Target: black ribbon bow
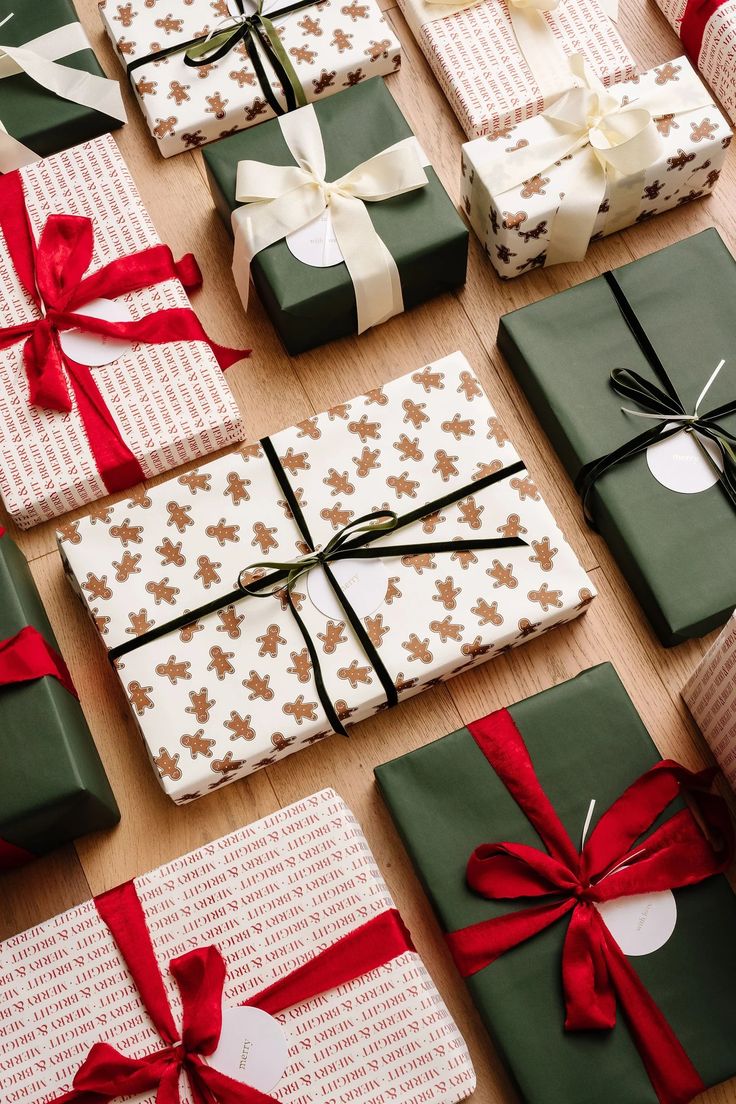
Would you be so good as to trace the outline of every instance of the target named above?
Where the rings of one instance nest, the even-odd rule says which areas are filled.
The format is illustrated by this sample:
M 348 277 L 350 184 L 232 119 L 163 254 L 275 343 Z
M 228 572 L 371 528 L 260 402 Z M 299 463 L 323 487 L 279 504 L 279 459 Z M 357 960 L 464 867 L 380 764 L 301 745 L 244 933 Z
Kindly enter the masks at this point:
M 300 631 L 310 656 L 317 693 L 332 730 L 348 735 L 325 686 L 317 648 L 295 602 L 293 593 L 296 582 L 317 567 L 321 567 L 346 617 L 383 688 L 388 706 L 392 707 L 398 703 L 398 690 L 359 616 L 352 607 L 330 567 L 332 563 L 345 559 L 374 559 L 518 547 L 527 547 L 527 542 L 518 537 L 466 538 L 374 546 L 375 542 L 392 532 L 402 529 L 498 482 L 525 471 L 524 463 L 519 461 L 491 473 L 402 515 L 386 510 L 373 511 L 351 521 L 334 535 L 324 548 L 317 549 L 304 515 L 270 439 L 265 437 L 260 443 L 273 470 L 291 514 L 308 549 L 305 554 L 288 561 L 265 561 L 250 564 L 240 572 L 235 589 L 111 649 L 108 656 L 112 661 L 163 636 L 181 629 L 208 615 L 250 597 L 283 597 Z M 257 577 L 257 572 L 268 568 L 268 573 Z
M 276 115 L 282 115 L 308 102 L 297 74 L 281 42 L 278 32 L 271 19 L 263 13 L 263 0 L 257 0 L 256 10 L 250 15 L 245 15 L 245 0 L 235 0 L 240 14 L 232 17 L 232 25 L 222 30 L 209 33 L 157 50 L 131 61 L 126 68 L 130 79 L 134 71 L 144 65 L 157 62 L 176 53 L 184 53 L 184 64 L 197 68 L 215 63 L 225 57 L 240 43 L 244 43 L 257 78 L 261 92 Z M 286 103 L 285 108 L 277 99 L 261 56 L 261 49 L 281 85 Z M 274 17 L 281 17 L 304 8 L 314 6 L 319 0 L 297 0 L 273 12 Z
M 732 506 L 736 509 L 736 435 L 720 424 L 720 420 L 736 413 L 736 399 L 705 413 L 699 413 L 699 407 L 723 365 L 719 364 L 708 380 L 693 411 L 687 411 L 666 369 L 613 273 L 608 271 L 604 275 L 624 319 L 662 386 L 646 379 L 636 372 L 619 368 L 612 370 L 609 382 L 615 393 L 636 403 L 646 416 L 656 418 L 656 424 L 605 455 L 583 466 L 574 483 L 582 499 L 586 521 L 594 529 L 595 523 L 589 499 L 596 481 L 610 469 L 644 451 L 651 445 L 682 431 L 693 433 L 705 456 L 718 473 L 720 486 Z M 710 453 L 699 440 L 699 436 L 713 442 L 720 452 L 722 468 L 717 465 Z

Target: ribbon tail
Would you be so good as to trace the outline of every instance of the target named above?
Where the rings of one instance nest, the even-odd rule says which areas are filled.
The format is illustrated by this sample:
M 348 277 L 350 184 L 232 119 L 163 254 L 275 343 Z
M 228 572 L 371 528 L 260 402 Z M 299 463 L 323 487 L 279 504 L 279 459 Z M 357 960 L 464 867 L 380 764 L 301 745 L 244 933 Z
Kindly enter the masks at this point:
M 203 1061 L 194 1059 L 187 1068 L 192 1086 L 202 1104 L 237 1104 L 281 1104 L 276 1098 L 242 1082 L 234 1080 Z M 166 1104 L 162 1100 L 156 1104 Z
M 486 920 L 448 934 L 446 938 L 452 956 L 461 975 L 467 977 L 474 975 L 510 950 L 541 932 L 559 920 L 575 906 L 575 899 L 571 898 L 560 903 L 547 904 L 519 910 Z
M 545 266 L 578 261 L 584 258 L 593 235 L 596 219 L 606 191 L 606 171 L 592 150 L 588 147 L 578 159 L 578 170 L 575 180 L 575 190 L 568 189 L 561 201 L 551 227 L 549 245 L 547 249 Z
M 118 82 L 98 75 L 81 71 L 48 59 L 27 48 L 2 46 L 2 51 L 35 83 L 63 99 L 97 111 L 120 122 L 126 122 L 127 118 Z
M 56 678 L 73 697 L 78 696 L 67 667 L 61 655 L 49 645 L 41 633 L 32 626 L 27 626 L 14 636 L 0 643 L 0 686 L 7 687 L 49 676 Z
M 360 198 L 334 193 L 330 202 L 334 231 L 354 288 L 357 312 L 357 331 L 360 333 L 404 311 L 403 297 L 399 272 L 394 258 L 376 231 L 364 202 Z
M 592 904 L 584 903 L 575 908 L 569 924 L 563 947 L 562 968 L 566 1010 L 565 1028 L 570 1031 L 611 1029 L 616 1023 L 616 1000 L 609 973 L 605 942 L 602 932 L 603 922 Z
M 9 133 L 0 120 L 0 174 L 7 174 L 31 164 L 39 160 L 41 156 Z

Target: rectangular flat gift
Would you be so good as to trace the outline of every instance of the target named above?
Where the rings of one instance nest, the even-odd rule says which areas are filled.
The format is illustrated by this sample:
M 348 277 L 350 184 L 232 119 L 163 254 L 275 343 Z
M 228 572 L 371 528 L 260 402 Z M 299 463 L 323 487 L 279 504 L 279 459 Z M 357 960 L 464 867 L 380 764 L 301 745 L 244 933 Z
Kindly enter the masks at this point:
M 140 877 L 134 883 L 178 1029 L 182 1011 L 168 965 L 175 956 L 214 944 L 226 961 L 224 1009 L 240 1004 L 393 908 L 393 902 L 357 821 L 339 796 L 327 789 Z M 281 1104 L 382 1104 L 389 1100 L 402 1104 L 456 1104 L 474 1092 L 475 1076 L 465 1044 L 416 951 L 406 950 L 376 968 L 332 989 L 272 1012 L 279 1024 L 262 1027 L 231 1071 L 247 1083 L 271 1074 L 270 1097 Z M 94 1042 L 105 1039 L 125 1055 L 135 1058 L 164 1048 L 125 964 L 93 901 L 89 901 L 0 944 L 0 992 L 8 1012 L 0 1045 L 0 1088 L 4 1104 L 39 1104 L 63 1094 Z M 154 1090 L 129 1096 L 130 1104 L 154 1104 Z M 182 1104 L 193 1104 L 190 1082 L 183 1076 L 180 1086 Z M 221 1047 L 208 1061 L 221 1068 Z M 289 1051 L 277 1066 L 283 1036 Z
M 355 291 L 347 265 L 320 244 L 310 250 L 292 234 L 257 253 L 251 265 L 252 280 L 288 352 L 293 355 L 329 341 L 356 333 L 359 328 Z M 426 184 L 412 191 L 365 205 L 372 225 L 395 261 L 404 310 L 465 283 L 469 234 L 433 168 L 425 164 Z M 314 107 L 326 158 L 326 180 L 334 181 L 395 144 L 412 139 L 411 130 L 383 81 L 370 81 Z M 247 212 L 250 205 L 241 206 L 236 197 L 238 163 L 247 160 L 282 166 L 296 164 L 277 119 L 233 137 L 203 151 L 210 185 L 217 208 L 229 229 L 234 210 Z M 247 272 L 236 274 L 247 285 Z
M 710 3 L 705 0 L 657 0 L 658 5 L 670 24 L 681 39 L 690 58 L 713 90 L 733 122 L 736 124 L 736 0 L 716 0 Z
M 332 702 L 338 721 L 352 724 L 385 709 L 391 692 L 401 700 L 578 615 L 591 601 L 595 591 L 551 515 L 464 357 L 458 352 L 184 476 L 160 485 L 65 529 L 58 543 L 71 581 L 94 620 L 115 664 L 163 787 L 176 802 L 185 802 L 331 734 L 328 710 Z M 381 555 L 371 559 L 349 557 L 332 565 L 350 607 L 343 607 L 318 567 L 294 583 L 293 601 L 305 626 L 303 634 L 283 592 L 266 598 L 232 592 L 239 575 L 257 563 L 279 565 L 327 543 L 372 510 L 390 510 L 410 522 L 372 542 Z M 324 681 L 327 703 L 316 682 L 310 640 Z M 481 539 L 495 547 L 472 548 Z
M 346 4 L 339 0 L 262 4 L 264 20 L 257 18 L 251 35 L 234 37 L 232 47 L 220 57 L 201 67 L 186 64 L 186 45 L 243 25 L 239 15 L 253 16 L 257 6 L 249 0 L 190 0 L 165 12 L 160 5 L 109 2 L 100 4 L 102 18 L 120 61 L 129 76 L 149 128 L 163 156 L 169 157 L 275 117 L 273 101 L 285 105 L 283 85 L 274 66 L 274 52 L 267 29 L 280 45 L 305 103 L 319 101 L 373 76 L 385 76 L 398 69 L 401 61 L 401 46 L 375 0 L 362 0 Z
M 0 127 L 39 157 L 44 157 L 70 146 L 82 143 L 119 127 L 125 118 L 118 95 L 108 85 L 107 100 L 111 109 L 118 106 L 121 118 L 111 116 L 100 109 L 99 101 L 91 106 L 66 99 L 52 91 L 20 68 L 11 58 L 2 56 L 3 47 L 23 47 L 35 56 L 30 60 L 35 69 L 38 59 L 47 59 L 67 68 L 71 78 L 76 73 L 103 79 L 105 75 L 81 26 L 71 0 L 44 0 L 40 3 L 29 0 L 0 0 Z M 18 166 L 3 164 L 2 143 L 0 139 L 0 172 Z M 83 76 L 77 79 L 75 94 L 85 80 Z
M 119 819 L 118 809 L 78 700 L 58 654 L 57 643 L 25 558 L 7 534 L 0 529 L 0 758 L 0 870 L 51 850 L 84 833 L 114 825 Z M 49 670 L 48 658 L 61 669 L 61 677 L 40 673 Z M 55 657 L 47 657 L 45 644 L 55 651 Z
M 462 146 L 462 203 L 466 214 L 499 276 L 509 278 L 542 266 L 581 259 L 589 242 L 697 198 L 709 195 L 718 180 L 732 138 L 730 126 L 684 56 L 656 67 L 611 91 L 625 106 L 620 118 L 641 107 L 650 110 L 652 147 L 645 169 L 637 165 L 625 173 L 602 167 L 590 143 L 580 148 L 579 139 L 587 127 L 581 98 L 581 130 L 563 134 L 554 119 L 541 114 L 512 128 L 502 142 L 481 138 Z
M 539 1104 L 654 1104 L 666 1098 L 654 1092 L 620 1004 L 615 1028 L 603 1030 L 564 1030 L 565 1009 L 561 981 L 561 958 L 568 922 L 565 916 L 468 978 L 469 990 L 524 1102 Z M 378 783 L 438 918 L 447 933 L 529 906 L 543 907 L 547 899 L 492 901 L 471 890 L 464 875 L 471 854 L 477 846 L 505 841 L 541 849 L 539 836 L 466 727 L 376 769 Z M 543 790 L 575 847 L 593 832 L 601 816 L 625 789 L 660 760 L 656 749 L 611 664 L 604 664 L 509 707 L 508 713 L 522 737 Z M 650 934 L 648 954 L 640 944 L 626 960 L 669 1024 L 705 1086 L 718 1083 L 736 1072 L 736 947 L 732 936 L 736 922 L 736 901 L 725 877 L 712 877 L 668 897 L 668 918 Z M 635 925 L 658 917 L 656 897 L 664 904 L 664 894 L 645 898 L 652 907 L 645 917 L 635 910 Z M 477 725 L 487 729 L 501 714 L 493 714 Z M 663 945 L 651 950 L 667 932 L 672 921 L 675 926 Z M 596 801 L 587 834 L 585 828 L 592 799 Z M 520 767 L 517 777 L 520 788 L 528 776 Z M 676 1099 L 687 1101 L 694 1094 L 683 1090 Z M 660 1039 L 652 1049 L 656 1061 Z M 651 1025 L 651 1009 L 644 1018 Z
M 635 372 L 659 390 L 673 386 L 687 415 L 693 414 L 700 395 L 721 361 L 727 359 L 702 399 L 698 412 L 704 416 L 736 401 L 735 371 L 729 359 L 736 337 L 736 263 L 716 231 L 712 228 L 609 273 L 502 317 L 498 343 L 573 481 L 579 482 L 590 466 L 667 420 L 653 421 L 626 411 L 653 412 L 612 388 L 612 371 Z M 707 633 L 725 621 L 736 604 L 733 540 L 736 512 L 714 468 L 690 433 L 682 432 L 615 464 L 594 483 L 588 497 L 589 512 L 664 645 Z M 736 430 L 736 415 L 727 413 L 715 421 L 726 433 Z M 723 462 L 710 442 L 716 465 Z
M 13 520 L 23 529 L 92 502 L 139 479 L 141 472 L 148 478 L 243 439 L 241 416 L 211 347 L 202 340 L 165 340 L 159 343 L 116 344 L 72 349 L 61 339 L 77 361 L 86 356 L 91 367 L 75 369 L 75 382 L 65 376 L 62 387 L 70 412 L 31 402 L 24 356 L 25 334 L 3 347 L 3 330 L 40 318 L 40 311 L 20 280 L 0 231 L 0 372 L 4 382 L 0 398 L 0 495 Z M 3 197 L 18 176 L 33 236 L 37 243 L 51 215 L 85 216 L 92 221 L 94 242 L 89 274 L 98 272 L 107 264 L 160 245 L 159 238 L 114 140 L 108 135 L 46 159 L 3 178 Z M 158 282 L 107 301 L 109 320 L 143 320 L 171 308 L 191 307 L 180 279 L 157 276 Z M 130 458 L 126 464 L 109 461 L 113 428 L 120 439 L 120 451 Z M 22 210 L 16 224 L 7 210 L 8 226 L 22 227 Z M 175 333 L 185 333 L 180 315 Z M 103 469 L 106 459 L 110 467 L 107 478 Z
M 731 787 L 736 791 L 736 614 L 734 614 L 703 658 L 683 689 L 682 695 L 694 719 Z
M 559 72 L 544 76 L 535 62 L 531 67 L 517 42 L 510 6 L 505 0 L 483 0 L 463 6 L 420 0 L 398 0 L 400 8 L 468 138 L 494 134 L 503 141 L 509 128 L 540 112 L 566 87 Z M 536 5 L 515 4 L 513 19 L 521 18 L 539 21 L 545 36 L 541 50 L 550 64 L 552 51 L 559 53 L 554 70 L 562 69 L 565 57 L 581 52 L 606 86 L 633 76 L 635 63 L 599 0 L 565 0 L 545 11 L 532 10 Z M 538 39 L 540 31 L 532 26 L 531 34 Z

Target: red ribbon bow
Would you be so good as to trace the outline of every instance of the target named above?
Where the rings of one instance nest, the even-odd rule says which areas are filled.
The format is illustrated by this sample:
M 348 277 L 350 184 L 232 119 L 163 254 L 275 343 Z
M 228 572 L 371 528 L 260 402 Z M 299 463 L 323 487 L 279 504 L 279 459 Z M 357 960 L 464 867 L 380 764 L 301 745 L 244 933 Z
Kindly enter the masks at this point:
M 204 341 L 211 349 L 223 371 L 249 353 L 212 343 L 192 308 L 170 308 L 131 322 L 112 322 L 79 313 L 79 308 L 96 298 L 113 298 L 177 277 L 188 290 L 201 286 L 202 277 L 195 259 L 190 253 L 176 263 L 168 246 L 158 245 L 109 262 L 91 276 L 85 276 L 93 258 L 94 234 L 92 219 L 82 216 L 53 214 L 48 217 L 36 246 L 18 171 L 0 177 L 0 227 L 19 281 L 37 309 L 38 316 L 16 325 L 0 327 L 0 350 L 23 340 L 23 363 L 28 382 L 30 404 L 62 412 L 71 412 L 74 397 L 104 484 L 110 493 L 130 486 L 146 478 L 138 461 L 126 446 L 89 369 L 64 354 L 59 339 L 60 332 L 72 329 L 134 342 L 157 344 L 178 341 Z
M 55 1098 L 50 1104 L 103 1104 L 115 1098 L 156 1091 L 156 1104 L 179 1104 L 179 1074 L 186 1072 L 196 1104 L 279 1104 L 276 1098 L 221 1073 L 205 1061 L 218 1046 L 222 1021 L 222 1005 L 226 966 L 216 946 L 194 949 L 169 963 L 182 998 L 182 1030 L 177 1032 L 140 901 L 132 881 L 95 898 L 96 907 L 117 943 L 145 1007 L 165 1044 L 163 1048 L 140 1058 L 126 1057 L 108 1043 L 96 1043 L 74 1078 L 72 1091 Z M 244 1003 L 273 1015 L 349 982 L 414 949 L 408 933 L 396 909 L 380 913 Z
M 671 1028 L 608 929 L 595 905 L 626 896 L 691 886 L 727 869 L 733 857 L 734 837 L 725 802 L 710 790 L 715 770 L 693 773 L 673 761 L 663 760 L 635 781 L 601 817 L 581 851 L 577 850 L 541 786 L 519 729 L 505 709 L 468 726 L 473 738 L 537 832 L 547 851 L 517 843 L 483 844 L 472 853 L 467 869 L 468 885 L 488 899 L 551 898 L 547 902 L 495 917 L 448 935 L 449 944 L 461 974 L 470 976 L 565 916 L 570 917 L 564 943 L 562 968 L 567 1030 L 608 1029 L 616 1023 L 616 1002 L 620 1003 L 660 1104 L 684 1104 L 706 1088 Z M 689 796 L 707 830 L 723 845 L 717 853 L 689 809 L 680 810 L 636 845 L 678 794 Z

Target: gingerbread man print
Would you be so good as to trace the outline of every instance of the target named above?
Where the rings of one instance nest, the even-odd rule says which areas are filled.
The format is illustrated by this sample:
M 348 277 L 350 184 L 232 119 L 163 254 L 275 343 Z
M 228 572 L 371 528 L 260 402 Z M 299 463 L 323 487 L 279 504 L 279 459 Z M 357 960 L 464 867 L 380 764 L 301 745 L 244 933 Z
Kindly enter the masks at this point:
M 206 687 L 202 687 L 199 691 L 189 691 L 190 706 L 185 707 L 185 712 L 193 715 L 198 724 L 205 724 L 210 720 L 211 711 L 216 704 L 214 699 L 210 698 Z
M 286 644 L 286 639 L 281 636 L 279 626 L 275 624 L 270 624 L 265 633 L 260 636 L 256 637 L 256 641 L 260 646 L 258 655 L 261 657 L 268 656 L 272 658 L 276 658 L 278 654 L 278 650 L 280 646 Z
M 231 662 L 235 654 L 234 652 L 226 652 L 218 645 L 214 645 L 209 650 L 210 662 L 207 667 L 207 671 L 212 671 L 216 676 L 218 680 L 222 681 L 228 675 L 233 674 L 235 669 Z
M 168 680 L 171 685 L 176 685 L 179 680 L 188 680 L 192 677 L 190 671 L 191 663 L 188 661 L 177 660 L 176 655 L 171 655 L 165 663 L 159 663 L 155 669 L 157 675 Z

